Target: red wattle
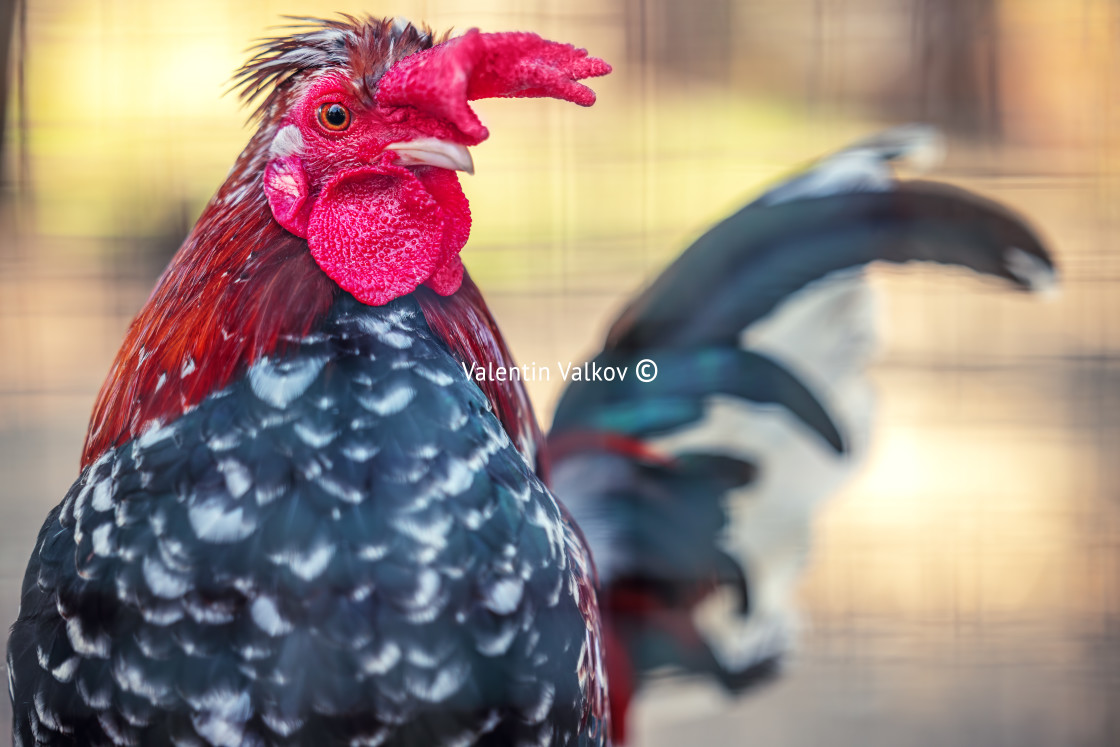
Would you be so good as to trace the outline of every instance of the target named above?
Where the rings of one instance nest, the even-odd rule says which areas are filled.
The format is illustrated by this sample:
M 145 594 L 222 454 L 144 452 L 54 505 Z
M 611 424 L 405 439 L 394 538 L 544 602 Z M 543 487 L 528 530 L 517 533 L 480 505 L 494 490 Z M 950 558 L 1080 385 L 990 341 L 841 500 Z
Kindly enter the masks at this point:
M 449 219 L 444 222 L 443 255 L 432 274 L 424 283 L 440 295 L 447 296 L 456 292 L 462 284 L 464 269 L 459 253 L 469 237 L 471 218 L 468 202 L 455 173 L 444 169 L 428 169 L 421 179 L 425 188 L 435 199 Z
M 413 291 L 424 283 L 443 296 L 456 292 L 462 280 L 462 265 L 458 255 L 469 235 L 469 207 L 454 173 L 443 169 L 426 169 L 421 179 L 413 172 L 386 162 L 337 175 L 321 192 L 311 212 L 307 233 L 311 256 L 338 285 L 364 303 L 378 306 Z

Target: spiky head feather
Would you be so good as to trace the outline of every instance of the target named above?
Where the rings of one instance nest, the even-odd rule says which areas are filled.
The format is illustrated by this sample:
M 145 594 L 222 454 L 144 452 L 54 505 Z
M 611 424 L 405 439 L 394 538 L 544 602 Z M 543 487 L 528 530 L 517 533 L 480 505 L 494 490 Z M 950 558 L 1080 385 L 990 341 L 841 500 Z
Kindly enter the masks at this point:
M 252 117 L 259 122 L 276 121 L 289 106 L 301 76 L 331 68 L 348 70 L 348 77 L 367 100 L 372 102 L 379 80 L 400 59 L 433 45 L 434 37 L 431 30 L 423 26 L 418 27 L 400 19 L 361 19 L 345 14 L 336 19 L 290 18 L 307 28 L 291 34 L 263 39 L 252 48 L 256 53 L 235 75 L 235 85 L 246 105 L 261 100 Z

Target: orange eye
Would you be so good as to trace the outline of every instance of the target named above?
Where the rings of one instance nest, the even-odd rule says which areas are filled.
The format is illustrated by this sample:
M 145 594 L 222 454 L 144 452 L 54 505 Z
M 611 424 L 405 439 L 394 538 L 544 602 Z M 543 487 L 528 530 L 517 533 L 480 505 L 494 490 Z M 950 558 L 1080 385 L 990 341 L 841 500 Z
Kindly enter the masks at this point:
M 318 120 L 321 126 L 328 131 L 339 132 L 346 130 L 349 126 L 351 121 L 351 112 L 344 106 L 336 102 L 334 103 L 326 103 L 320 106 L 318 110 Z

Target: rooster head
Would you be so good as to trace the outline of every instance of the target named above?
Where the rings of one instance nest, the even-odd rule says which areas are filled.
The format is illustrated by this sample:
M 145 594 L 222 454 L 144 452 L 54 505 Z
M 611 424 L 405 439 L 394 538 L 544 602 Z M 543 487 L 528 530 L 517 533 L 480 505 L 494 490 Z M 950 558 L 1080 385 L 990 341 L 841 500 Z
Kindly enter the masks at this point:
M 576 81 L 609 73 L 609 65 L 570 45 L 547 41 L 532 33 L 480 33 L 477 29 L 434 45 L 431 33 L 403 22 L 348 19 L 319 22 L 310 30 L 263 43 L 260 53 L 240 72 L 248 97 L 271 87 L 271 92 L 259 111 L 270 140 L 262 184 L 274 218 L 285 230 L 306 239 L 314 260 L 339 286 L 367 304 L 384 304 L 425 284 L 441 295 L 452 295 L 462 283 L 463 269 L 459 254 L 469 235 L 470 213 L 456 171 L 474 172 L 468 146 L 482 142 L 489 134 L 467 102 L 484 97 L 554 97 L 587 106 L 594 102 L 594 92 Z

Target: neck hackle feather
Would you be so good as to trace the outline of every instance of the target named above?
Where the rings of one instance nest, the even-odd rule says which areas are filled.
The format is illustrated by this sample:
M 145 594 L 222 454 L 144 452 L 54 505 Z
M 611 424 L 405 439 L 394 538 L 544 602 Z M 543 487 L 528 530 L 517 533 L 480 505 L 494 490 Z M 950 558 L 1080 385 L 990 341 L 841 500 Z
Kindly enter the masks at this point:
M 258 128 L 132 323 L 95 402 L 81 461 L 83 469 L 109 450 L 197 405 L 207 395 L 221 389 L 263 356 L 281 355 L 322 322 L 341 289 L 316 265 L 304 239 L 287 232 L 274 220 L 261 183 L 270 148 L 283 116 L 307 84 L 326 71 L 343 71 L 363 98 L 371 99 L 381 76 L 400 59 L 435 44 L 431 31 L 400 21 L 343 16 L 333 20 L 298 19 L 303 29 L 288 36 L 266 39 L 254 48 L 256 53 L 234 78 L 246 104 L 262 99 L 252 116 Z M 460 291 L 447 299 L 421 289 L 415 296 L 430 325 L 461 362 L 513 366 L 512 359 L 478 290 L 467 277 Z M 483 389 L 510 435 L 530 459 L 537 453 L 541 435 L 521 382 L 484 382 Z

